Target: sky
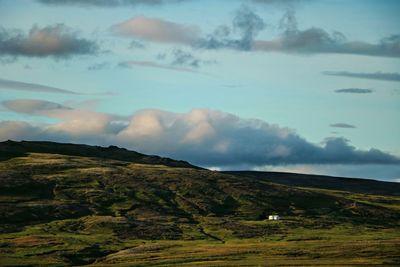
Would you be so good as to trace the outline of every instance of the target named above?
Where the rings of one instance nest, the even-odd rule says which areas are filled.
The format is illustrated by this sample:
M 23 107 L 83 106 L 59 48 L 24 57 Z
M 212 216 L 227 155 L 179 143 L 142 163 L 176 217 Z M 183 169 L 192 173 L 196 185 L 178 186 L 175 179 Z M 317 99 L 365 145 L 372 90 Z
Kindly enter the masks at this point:
M 395 0 L 109 0 L 0 0 L 0 140 L 43 140 L 108 146 L 116 145 L 141 152 L 179 159 L 216 170 L 241 169 L 296 172 L 367 178 L 400 182 L 400 9 L 400 2 Z

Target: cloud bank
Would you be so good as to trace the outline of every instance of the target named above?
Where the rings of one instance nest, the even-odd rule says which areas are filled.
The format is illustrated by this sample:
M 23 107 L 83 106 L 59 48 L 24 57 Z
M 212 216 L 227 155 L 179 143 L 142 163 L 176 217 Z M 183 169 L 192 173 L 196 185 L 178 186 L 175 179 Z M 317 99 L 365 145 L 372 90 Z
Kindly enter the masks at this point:
M 159 110 L 145 110 L 139 111 L 130 116 L 124 117 L 104 113 L 66 108 L 55 103 L 44 102 L 40 104 L 37 99 L 29 105 L 29 100 L 23 100 L 24 106 L 20 100 L 13 100 L 2 104 L 16 112 L 40 115 L 59 119 L 59 122 L 46 125 L 33 125 L 25 122 L 11 121 L 0 121 L 0 140 L 14 139 L 37 140 L 46 140 L 95 144 L 100 145 L 117 145 L 147 153 L 187 160 L 195 164 L 206 166 L 246 166 L 251 167 L 269 165 L 302 164 L 400 164 L 400 159 L 394 156 L 374 148 L 367 150 L 359 150 L 352 146 L 344 138 L 333 138 L 325 140 L 323 145 L 317 145 L 309 142 L 292 130 L 268 123 L 264 121 L 252 119 L 244 119 L 229 113 L 205 109 L 195 109 L 187 113 L 175 113 Z
M 73 31 L 63 24 L 57 24 L 55 25 L 42 28 L 37 26 L 33 26 L 27 35 L 15 30 L 7 30 L 3 28 L 0 28 L 0 56 L 8 56 L 13 58 L 21 56 L 30 57 L 44 57 L 67 58 L 76 55 L 81 55 L 94 54 L 98 51 L 98 47 L 96 43 L 92 41 L 78 37 L 77 33 Z

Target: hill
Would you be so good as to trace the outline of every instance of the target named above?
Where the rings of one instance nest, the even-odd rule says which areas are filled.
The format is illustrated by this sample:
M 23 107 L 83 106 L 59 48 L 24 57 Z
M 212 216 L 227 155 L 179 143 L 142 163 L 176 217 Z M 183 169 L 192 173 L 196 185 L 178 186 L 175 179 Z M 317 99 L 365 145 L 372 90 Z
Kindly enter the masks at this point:
M 373 181 L 374 189 L 369 188 L 372 181 L 359 179 L 348 184 L 344 179 L 340 186 L 336 181 L 341 178 L 327 178 L 326 185 L 322 177 L 299 178 L 280 174 L 276 176 L 266 173 L 223 173 L 202 169 L 181 161 L 146 155 L 114 147 L 103 148 L 84 145 L 62 144 L 47 142 L 7 142 L 0 143 L 0 253 L 1 265 L 10 266 L 57 265 L 61 266 L 90 264 L 102 266 L 116 264 L 120 266 L 181 265 L 185 266 L 203 264 L 210 266 L 261 264 L 267 260 L 275 265 L 290 261 L 292 265 L 339 264 L 345 262 L 360 263 L 360 258 L 365 258 L 364 264 L 378 263 L 393 264 L 400 259 L 400 254 L 395 245 L 399 243 L 400 199 L 396 192 L 398 184 Z M 282 221 L 266 221 L 268 214 L 278 214 L 282 216 Z

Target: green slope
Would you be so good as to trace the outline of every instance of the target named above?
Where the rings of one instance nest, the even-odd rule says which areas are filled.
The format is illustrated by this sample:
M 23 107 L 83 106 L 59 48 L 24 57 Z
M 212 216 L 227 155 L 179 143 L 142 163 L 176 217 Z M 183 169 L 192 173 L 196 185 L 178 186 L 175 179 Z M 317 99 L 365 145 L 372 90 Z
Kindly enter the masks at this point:
M 377 195 L 360 193 L 320 186 L 300 187 L 274 183 L 265 178 L 265 174 L 230 174 L 210 171 L 194 167 L 187 163 L 136 153 L 113 147 L 107 148 L 38 142 L 7 142 L 0 144 L 4 157 L 0 164 L 0 265 L 75 265 L 90 264 L 105 265 L 113 263 L 144 266 L 154 264 L 189 265 L 197 261 L 191 261 L 190 246 L 200 246 L 199 261 L 213 264 L 249 262 L 260 263 L 268 255 L 284 259 L 297 258 L 302 255 L 315 263 L 318 244 L 332 240 L 331 247 L 340 244 L 351 233 L 363 240 L 371 240 L 371 247 L 384 240 L 388 250 L 367 252 L 376 255 L 375 262 L 396 261 L 399 253 L 394 247 L 399 238 L 400 197 L 392 195 Z M 291 242 L 284 254 L 267 254 L 268 242 L 276 242 L 278 246 L 285 242 Z M 280 214 L 284 219 L 275 223 L 264 219 L 270 214 Z M 299 252 L 299 243 L 314 244 L 307 251 Z M 371 181 L 357 180 L 361 188 Z M 335 254 L 328 257 L 338 260 L 345 256 Z M 382 183 L 380 190 L 388 185 Z M 376 235 L 368 236 L 372 230 Z

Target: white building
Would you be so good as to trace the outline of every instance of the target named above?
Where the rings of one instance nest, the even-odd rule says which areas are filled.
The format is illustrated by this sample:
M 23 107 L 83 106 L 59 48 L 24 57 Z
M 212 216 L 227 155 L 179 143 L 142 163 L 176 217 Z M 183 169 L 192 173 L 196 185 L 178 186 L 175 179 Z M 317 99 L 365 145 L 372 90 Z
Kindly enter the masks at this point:
M 280 216 L 278 215 L 269 215 L 268 219 L 271 220 L 280 220 Z

